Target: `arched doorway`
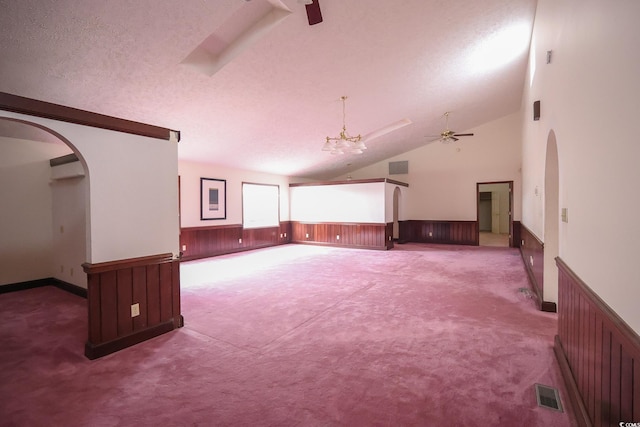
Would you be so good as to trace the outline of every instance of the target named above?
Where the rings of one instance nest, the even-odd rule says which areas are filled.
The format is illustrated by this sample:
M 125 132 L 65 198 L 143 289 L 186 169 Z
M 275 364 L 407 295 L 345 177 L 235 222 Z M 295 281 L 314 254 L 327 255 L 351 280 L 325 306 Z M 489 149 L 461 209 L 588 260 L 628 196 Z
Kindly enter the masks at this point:
M 20 283 L 52 278 L 80 295 L 87 286 L 86 279 L 81 264 L 88 259 L 89 231 L 87 213 L 89 188 L 87 167 L 80 153 L 63 137 L 54 131 L 43 126 L 29 121 L 0 116 L 0 143 L 3 153 L 0 169 L 3 193 L 13 201 L 5 199 L 6 223 L 2 224 L 3 236 L 7 237 L 0 246 L 3 253 L 14 254 L 20 258 L 17 263 L 5 258 L 0 276 L 0 285 Z
M 559 195 L 559 168 L 557 144 L 555 133 L 552 129 L 548 134 L 547 143 L 545 169 L 544 204 L 544 258 L 543 287 L 542 292 L 544 301 L 558 303 L 558 274 L 555 259 L 559 254 L 559 224 L 560 218 Z
M 397 242 L 399 239 L 399 207 L 400 203 L 401 191 L 399 187 L 395 187 L 393 195 L 393 239 Z

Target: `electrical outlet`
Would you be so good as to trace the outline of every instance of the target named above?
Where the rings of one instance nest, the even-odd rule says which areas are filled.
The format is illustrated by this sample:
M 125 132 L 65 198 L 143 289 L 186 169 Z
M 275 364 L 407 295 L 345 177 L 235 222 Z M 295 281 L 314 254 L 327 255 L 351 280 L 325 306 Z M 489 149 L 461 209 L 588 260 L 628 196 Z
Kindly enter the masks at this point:
M 309 234 L 307 232 L 305 237 L 308 238 L 309 238 Z
M 182 245 L 182 250 L 183 252 L 186 251 L 187 247 L 186 245 Z
M 283 238 L 283 234 L 281 232 L 280 234 L 280 238 Z
M 139 303 L 136 303 L 131 305 L 131 316 L 132 318 L 140 315 L 140 312 Z
M 429 237 L 432 237 L 433 235 L 433 234 L 431 231 L 428 233 Z
M 287 236 L 287 234 L 285 232 L 284 235 L 285 239 Z
M 530 265 L 532 266 L 534 265 L 534 261 L 533 256 L 530 256 Z
M 521 246 L 523 246 L 524 248 L 525 244 L 525 240 L 523 240 L 525 239 L 521 240 Z
M 336 240 L 340 240 L 340 235 L 336 235 Z
M 242 238 L 239 238 L 238 241 L 239 244 L 242 244 Z

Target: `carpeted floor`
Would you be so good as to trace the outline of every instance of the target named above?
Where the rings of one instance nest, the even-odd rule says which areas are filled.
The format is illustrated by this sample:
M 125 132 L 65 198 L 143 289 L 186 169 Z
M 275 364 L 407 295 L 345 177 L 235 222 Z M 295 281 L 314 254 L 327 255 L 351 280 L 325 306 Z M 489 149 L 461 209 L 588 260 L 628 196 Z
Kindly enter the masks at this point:
M 526 275 L 517 249 L 407 244 L 388 252 L 290 245 L 182 264 L 182 307 L 186 327 L 92 362 L 83 357 L 83 346 L 86 339 L 86 301 L 52 286 L 0 295 L 0 426 L 119 426 L 142 425 L 167 426 L 285 426 L 347 425 L 352 426 L 572 426 L 573 415 L 537 407 L 533 384 L 540 383 L 558 388 L 564 400 L 565 392 L 552 348 L 557 322 L 555 314 L 539 312 L 519 289 L 527 286 Z

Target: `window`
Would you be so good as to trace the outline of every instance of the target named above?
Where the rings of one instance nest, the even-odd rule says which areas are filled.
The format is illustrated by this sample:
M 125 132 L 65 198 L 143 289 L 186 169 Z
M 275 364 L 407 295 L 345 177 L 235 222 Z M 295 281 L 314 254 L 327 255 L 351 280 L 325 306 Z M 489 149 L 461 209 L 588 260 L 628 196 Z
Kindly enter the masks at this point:
M 277 185 L 242 183 L 242 190 L 243 228 L 275 227 L 279 226 L 279 186 Z

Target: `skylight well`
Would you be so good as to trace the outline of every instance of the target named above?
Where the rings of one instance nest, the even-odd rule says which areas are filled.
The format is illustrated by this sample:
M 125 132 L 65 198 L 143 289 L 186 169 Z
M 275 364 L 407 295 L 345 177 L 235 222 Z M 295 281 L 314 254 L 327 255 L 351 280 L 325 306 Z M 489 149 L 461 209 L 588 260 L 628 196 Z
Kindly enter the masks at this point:
M 470 69 L 474 70 L 478 73 L 484 73 L 495 70 L 508 64 L 522 55 L 528 50 L 531 34 L 531 29 L 529 23 L 519 23 L 501 29 L 480 40 L 472 49 L 468 57 L 468 64 Z
M 255 0 L 246 3 L 221 26 L 189 54 L 181 63 L 194 68 L 210 77 L 246 50 L 251 47 L 292 13 L 280 0 Z

